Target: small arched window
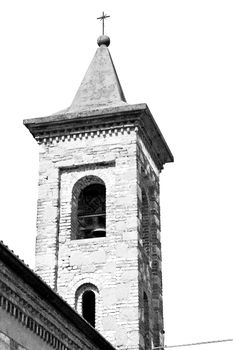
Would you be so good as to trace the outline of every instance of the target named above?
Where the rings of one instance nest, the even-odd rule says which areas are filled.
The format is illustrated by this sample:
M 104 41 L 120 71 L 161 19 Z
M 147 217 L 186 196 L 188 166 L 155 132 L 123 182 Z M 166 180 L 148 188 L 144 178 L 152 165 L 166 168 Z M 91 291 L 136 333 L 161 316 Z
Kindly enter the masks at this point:
M 86 321 L 92 325 L 94 328 L 95 326 L 95 305 L 96 303 L 95 298 L 95 294 L 93 291 L 89 290 L 88 290 L 84 292 L 82 296 L 82 314 Z
M 81 179 L 74 185 L 72 193 L 72 202 L 71 225 L 71 238 L 74 239 L 93 238 L 102 237 L 106 236 L 106 190 L 104 182 L 99 178 L 95 176 L 88 176 Z

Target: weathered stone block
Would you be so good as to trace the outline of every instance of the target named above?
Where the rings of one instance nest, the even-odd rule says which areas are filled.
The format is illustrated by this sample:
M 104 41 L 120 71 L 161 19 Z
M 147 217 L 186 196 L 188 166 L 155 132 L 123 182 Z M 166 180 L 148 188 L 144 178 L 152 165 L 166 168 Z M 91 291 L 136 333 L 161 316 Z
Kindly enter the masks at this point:
M 125 346 L 128 342 L 128 337 L 127 332 L 125 328 L 117 326 L 119 327 L 117 327 L 116 338 L 116 346 L 119 347 L 125 347 Z
M 116 331 L 117 327 L 116 319 L 115 317 L 111 315 L 106 315 L 108 316 L 103 316 L 103 321 L 102 319 L 103 327 L 103 331 Z

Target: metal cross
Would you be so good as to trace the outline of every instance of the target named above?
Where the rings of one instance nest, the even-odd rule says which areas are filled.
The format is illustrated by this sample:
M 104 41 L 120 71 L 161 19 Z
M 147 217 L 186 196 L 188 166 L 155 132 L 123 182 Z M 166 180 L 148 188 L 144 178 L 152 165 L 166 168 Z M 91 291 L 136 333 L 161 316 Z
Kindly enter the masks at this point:
M 111 17 L 105 14 L 103 13 L 105 12 L 102 12 L 102 16 L 97 18 L 97 19 L 102 20 L 102 35 L 104 35 L 104 21 L 105 19 Z

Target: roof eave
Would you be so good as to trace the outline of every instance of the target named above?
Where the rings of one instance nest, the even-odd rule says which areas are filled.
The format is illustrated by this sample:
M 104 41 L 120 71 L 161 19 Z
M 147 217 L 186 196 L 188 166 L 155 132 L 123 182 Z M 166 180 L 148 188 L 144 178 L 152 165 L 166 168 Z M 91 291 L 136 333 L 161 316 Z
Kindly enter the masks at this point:
M 24 124 L 29 130 L 35 138 L 40 137 L 40 138 L 49 137 L 55 133 L 62 133 L 66 129 L 66 133 L 72 130 L 83 128 L 87 129 L 98 128 L 102 125 L 112 125 L 116 123 L 125 124 L 129 122 L 129 121 L 140 128 L 146 136 L 149 141 L 149 145 L 153 150 L 155 157 L 159 162 L 159 168 L 162 169 L 164 164 L 169 162 L 173 162 L 174 158 L 163 136 L 150 111 L 146 103 L 142 103 L 140 104 L 112 106 L 96 109 L 73 113 L 69 113 L 65 112 L 50 116 L 41 118 L 24 119 Z

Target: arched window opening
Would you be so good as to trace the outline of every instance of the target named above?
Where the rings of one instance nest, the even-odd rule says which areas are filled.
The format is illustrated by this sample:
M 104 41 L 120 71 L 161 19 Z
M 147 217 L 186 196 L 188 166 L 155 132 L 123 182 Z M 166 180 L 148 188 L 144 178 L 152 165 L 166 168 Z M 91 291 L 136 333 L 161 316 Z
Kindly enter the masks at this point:
M 78 180 L 74 185 L 72 190 L 71 209 L 71 239 L 80 239 L 98 237 L 102 237 L 106 236 L 106 188 L 103 180 L 97 176 L 93 175 L 88 175 L 90 176 L 85 176 Z
M 78 234 L 81 238 L 85 238 L 102 237 L 106 236 L 106 204 L 105 206 L 106 198 L 106 192 L 104 184 L 95 183 L 87 186 L 80 192 L 78 199 L 77 213 L 78 223 Z
M 144 293 L 143 298 L 144 316 L 144 334 L 145 350 L 148 350 L 150 347 L 149 330 L 149 307 L 148 298 L 145 292 Z
M 148 199 L 145 191 L 142 188 L 142 207 L 141 211 L 142 215 L 142 234 L 143 246 L 145 250 L 146 253 L 149 254 L 150 240 L 150 227 L 149 214 L 149 210 Z
M 92 325 L 94 328 L 95 326 L 95 305 L 96 303 L 95 298 L 95 294 L 93 291 L 87 290 L 89 291 L 85 291 L 82 296 L 82 314 L 86 321 Z

